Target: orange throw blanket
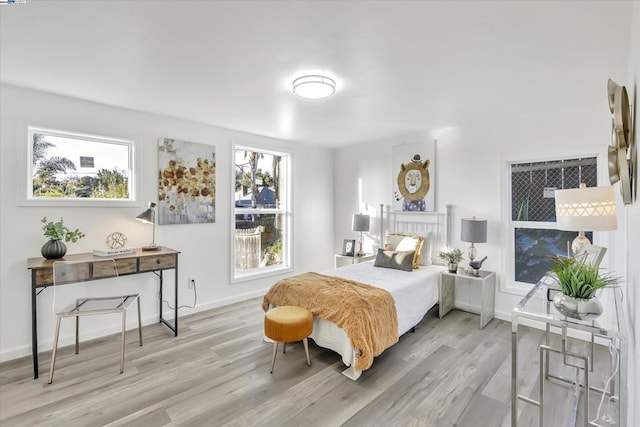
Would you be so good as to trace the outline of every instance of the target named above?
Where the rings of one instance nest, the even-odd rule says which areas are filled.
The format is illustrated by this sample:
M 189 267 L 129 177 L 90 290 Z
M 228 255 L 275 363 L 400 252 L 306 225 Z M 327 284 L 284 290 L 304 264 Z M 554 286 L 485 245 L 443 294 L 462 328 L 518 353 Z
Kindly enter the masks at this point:
M 331 321 L 344 330 L 351 341 L 354 348 L 362 351 L 355 362 L 355 370 L 367 370 L 373 364 L 373 358 L 398 341 L 398 321 L 394 299 L 388 291 L 342 278 L 310 272 L 278 281 L 264 296 L 262 307 L 267 312 L 270 302 L 279 306 L 290 305 L 307 308 L 314 316 Z

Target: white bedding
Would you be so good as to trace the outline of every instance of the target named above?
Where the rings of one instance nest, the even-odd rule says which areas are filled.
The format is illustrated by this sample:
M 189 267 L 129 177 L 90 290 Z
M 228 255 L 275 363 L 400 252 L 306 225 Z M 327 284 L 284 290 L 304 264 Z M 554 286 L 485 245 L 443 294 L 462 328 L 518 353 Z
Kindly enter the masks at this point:
M 374 267 L 373 261 L 368 261 L 322 272 L 321 274 L 341 277 L 382 288 L 390 292 L 395 301 L 398 318 L 398 336 L 402 335 L 419 323 L 429 309 L 438 302 L 438 280 L 439 272 L 443 271 L 445 267 L 432 265 L 428 266 L 422 266 L 418 269 L 409 272 L 386 268 Z M 344 331 L 333 323 L 322 319 L 315 318 L 311 338 L 322 347 L 328 348 L 340 354 L 345 365 L 352 366 L 355 361 L 355 353 L 350 340 Z M 350 374 L 345 371 L 345 375 L 353 379 L 358 377 L 361 373 L 352 369 Z

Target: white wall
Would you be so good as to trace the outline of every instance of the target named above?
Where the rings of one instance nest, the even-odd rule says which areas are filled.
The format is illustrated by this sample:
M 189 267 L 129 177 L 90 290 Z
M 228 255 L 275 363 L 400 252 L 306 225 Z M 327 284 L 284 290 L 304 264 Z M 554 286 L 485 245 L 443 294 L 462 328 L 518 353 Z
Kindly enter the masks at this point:
M 500 118 L 493 122 L 463 123 L 438 135 L 435 171 L 431 171 L 432 185 L 436 193 L 436 210 L 443 212 L 448 204 L 453 206 L 451 244 L 466 251 L 469 244 L 460 241 L 460 218 L 474 216 L 488 219 L 488 243 L 477 245 L 479 254 L 489 256 L 482 268 L 497 271 L 501 290 L 506 283 L 506 253 L 507 241 L 502 190 L 505 184 L 505 165 L 507 161 L 538 159 L 556 156 L 568 156 L 586 153 L 599 155 L 599 182 L 606 184 L 604 152 L 609 131 L 608 113 L 605 94 L 600 93 L 593 106 L 580 106 L 562 111 L 547 111 L 534 118 L 510 121 Z M 393 145 L 433 139 L 431 134 L 415 134 L 390 140 L 384 140 L 338 149 L 335 155 L 335 251 L 339 250 L 342 239 L 358 237 L 350 229 L 351 215 L 366 206 L 376 208 L 381 204 L 390 205 L 395 170 L 391 161 Z M 608 256 L 604 262 L 617 272 L 625 270 L 624 253 L 615 242 L 624 240 L 625 220 L 621 211 L 619 231 L 597 236 L 609 247 Z M 497 315 L 504 319 L 510 319 L 511 310 L 523 296 L 499 291 L 496 300 Z M 362 202 L 358 203 L 358 179 L 362 179 Z M 367 247 L 369 253 L 376 239 L 372 236 Z M 529 126 L 531 121 L 538 123 L 538 127 Z M 379 233 L 376 225 L 370 234 Z M 605 79 L 597 83 L 606 87 Z
M 30 276 L 26 268 L 26 258 L 38 256 L 45 239 L 42 235 L 40 219 L 45 215 L 50 219 L 63 217 L 67 226 L 80 228 L 88 236 L 76 243 L 68 245 L 69 253 L 85 252 L 104 247 L 105 236 L 114 231 L 124 232 L 128 236 L 130 247 L 149 244 L 151 229 L 134 219 L 149 200 L 156 200 L 157 144 L 158 137 L 171 137 L 215 146 L 217 163 L 216 180 L 216 222 L 212 224 L 157 226 L 155 239 L 159 244 L 180 250 L 179 295 L 181 304 L 192 304 L 193 294 L 187 286 L 187 277 L 197 277 L 198 305 L 197 310 L 181 309 L 180 315 L 261 295 L 279 276 L 230 285 L 229 262 L 231 175 L 231 160 L 232 140 L 290 149 L 293 153 L 294 208 L 293 235 L 295 273 L 332 267 L 333 239 L 333 178 L 332 151 L 155 115 L 137 112 L 10 86 L 2 85 L 0 100 L 0 166 L 0 361 L 31 354 Z M 24 175 L 18 161 L 21 147 L 26 144 L 24 128 L 28 125 L 37 125 L 58 129 L 130 139 L 136 141 L 140 167 L 138 177 L 142 182 L 139 207 L 123 208 L 24 207 L 16 205 L 17 180 Z M 143 291 L 142 308 L 144 324 L 157 322 L 157 280 L 150 274 L 125 277 L 129 285 Z M 45 291 L 38 297 L 39 335 L 40 350 L 50 349 L 52 340 L 51 292 Z M 84 338 L 117 331 L 117 318 L 105 326 L 90 322 L 81 331 Z M 70 342 L 72 330 L 71 326 L 63 330 L 63 343 Z M 130 316 L 129 328 L 134 326 L 135 316 Z M 168 290 L 173 281 L 170 273 Z

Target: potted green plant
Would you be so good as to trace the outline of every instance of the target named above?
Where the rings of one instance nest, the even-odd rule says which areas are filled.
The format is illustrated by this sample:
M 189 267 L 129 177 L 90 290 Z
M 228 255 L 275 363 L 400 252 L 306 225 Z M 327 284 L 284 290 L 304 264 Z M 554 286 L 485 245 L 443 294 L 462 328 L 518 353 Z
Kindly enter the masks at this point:
M 47 259 L 58 259 L 63 257 L 66 253 L 67 249 L 64 242 L 70 242 L 75 243 L 86 235 L 78 229 L 72 230 L 65 226 L 63 218 L 56 222 L 48 221 L 45 216 L 41 221 L 43 224 L 43 235 L 49 239 L 42 247 L 41 252 L 42 256 Z
M 609 286 L 614 286 L 619 283 L 620 278 L 609 273 L 601 274 L 598 266 L 587 263 L 584 258 L 570 258 L 559 256 L 550 257 L 551 261 L 550 271 L 556 274 L 554 278 L 561 288 L 561 293 L 557 293 L 553 299 L 554 306 L 564 315 L 581 320 L 586 320 L 595 318 L 602 314 L 602 305 L 596 297 L 596 291 Z
M 453 249 L 445 249 L 438 252 L 438 257 L 447 261 L 448 263 L 448 269 L 450 273 L 456 273 L 458 268 L 458 263 L 463 260 L 463 255 L 460 249 L 455 248 Z

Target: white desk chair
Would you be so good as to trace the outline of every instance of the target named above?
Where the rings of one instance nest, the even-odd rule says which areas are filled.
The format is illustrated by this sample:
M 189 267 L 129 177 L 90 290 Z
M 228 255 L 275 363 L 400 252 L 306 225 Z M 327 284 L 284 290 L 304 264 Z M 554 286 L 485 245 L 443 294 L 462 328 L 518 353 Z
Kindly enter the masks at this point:
M 76 318 L 75 339 L 75 353 L 79 354 L 79 325 L 80 317 L 105 314 L 121 314 L 122 320 L 120 373 L 124 372 L 124 360 L 126 317 L 126 310 L 133 302 L 137 302 L 138 316 L 139 342 L 142 347 L 142 338 L 140 304 L 140 294 L 132 294 L 124 295 L 120 286 L 116 261 L 112 259 L 106 259 L 102 261 L 93 263 L 93 269 L 91 273 L 93 278 L 110 278 L 117 283 L 116 288 L 119 292 L 114 292 L 112 288 L 109 293 L 116 293 L 116 296 L 82 296 L 74 295 L 75 301 L 66 306 L 62 305 L 64 291 L 57 287 L 79 282 L 83 279 L 88 279 L 90 274 L 88 263 L 80 261 L 76 262 L 70 261 L 58 261 L 53 264 L 54 286 L 54 294 L 53 303 L 54 313 L 57 317 L 49 378 L 49 384 L 52 383 L 55 365 L 60 327 L 62 318 L 72 317 Z M 96 289 L 100 286 L 92 282 L 83 284 L 76 289 L 85 290 L 89 287 Z

